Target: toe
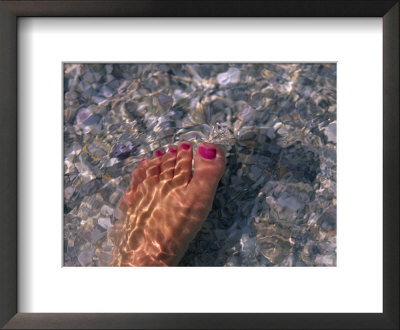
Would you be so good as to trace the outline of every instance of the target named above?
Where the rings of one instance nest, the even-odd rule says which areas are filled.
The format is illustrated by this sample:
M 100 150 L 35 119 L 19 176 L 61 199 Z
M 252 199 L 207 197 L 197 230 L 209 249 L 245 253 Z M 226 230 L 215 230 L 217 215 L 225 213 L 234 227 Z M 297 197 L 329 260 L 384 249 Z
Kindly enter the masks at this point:
M 160 173 L 160 181 L 169 181 L 173 178 L 176 159 L 177 153 L 177 147 L 175 146 L 171 146 L 167 149 L 169 150 L 162 156 L 162 161 L 160 167 L 161 172 Z
M 153 182 L 158 182 L 161 169 L 160 171 L 160 166 L 162 162 L 162 157 L 165 153 L 164 149 L 159 149 L 154 152 L 153 158 L 151 158 L 148 162 L 148 164 L 146 170 L 146 181 L 150 180 Z
M 189 185 L 189 192 L 200 197 L 204 196 L 205 199 L 209 198 L 213 198 L 220 179 L 221 179 L 225 169 L 225 156 L 221 148 L 216 145 L 209 143 L 201 143 L 198 147 L 196 156 L 194 162 L 194 172 L 193 177 Z
M 174 171 L 173 184 L 175 186 L 187 185 L 189 182 L 191 177 L 193 153 L 191 144 L 185 141 L 179 144 Z
M 135 195 L 137 194 L 138 187 L 146 178 L 146 171 L 147 159 L 143 159 L 137 164 L 137 168 L 132 172 L 130 184 L 129 188 L 125 192 L 121 200 L 118 209 L 124 213 L 134 204 Z
M 132 172 L 130 185 L 129 190 L 135 191 L 136 190 L 138 185 L 145 180 L 146 177 L 147 159 L 143 159 L 138 163 L 137 164 L 137 168 Z

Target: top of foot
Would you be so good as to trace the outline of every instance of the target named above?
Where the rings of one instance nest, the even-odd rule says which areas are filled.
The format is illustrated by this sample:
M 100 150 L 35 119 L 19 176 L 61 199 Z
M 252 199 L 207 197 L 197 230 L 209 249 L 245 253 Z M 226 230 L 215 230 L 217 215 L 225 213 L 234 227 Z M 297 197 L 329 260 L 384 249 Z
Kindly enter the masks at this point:
M 184 254 L 190 242 L 198 232 L 211 209 L 216 190 L 225 168 L 225 157 L 221 148 L 216 145 L 208 143 L 203 143 L 198 146 L 197 153 L 194 158 L 194 172 L 192 177 L 193 149 L 191 143 L 185 141 L 177 145 L 169 146 L 167 150 L 161 149 L 156 150 L 152 158 L 143 160 L 139 166 L 132 174 L 131 183 L 121 200 L 119 208 L 123 216 L 118 222 L 110 236 L 115 245 L 113 265 L 124 266 L 167 266 L 176 265 Z

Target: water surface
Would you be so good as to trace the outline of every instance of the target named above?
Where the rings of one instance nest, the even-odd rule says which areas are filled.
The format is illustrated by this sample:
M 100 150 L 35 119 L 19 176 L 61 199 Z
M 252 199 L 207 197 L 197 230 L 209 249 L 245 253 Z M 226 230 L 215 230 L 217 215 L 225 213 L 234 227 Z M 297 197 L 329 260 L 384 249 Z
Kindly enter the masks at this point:
M 188 139 L 194 144 L 204 141 L 220 144 L 226 152 L 227 167 L 219 185 L 210 214 L 179 265 L 184 266 L 336 266 L 336 64 L 220 64 L 64 64 L 64 266 L 106 266 L 111 260 L 112 243 L 107 237 L 107 231 L 118 219 L 117 205 L 129 182 L 131 172 L 142 158 L 150 156 L 155 149 Z

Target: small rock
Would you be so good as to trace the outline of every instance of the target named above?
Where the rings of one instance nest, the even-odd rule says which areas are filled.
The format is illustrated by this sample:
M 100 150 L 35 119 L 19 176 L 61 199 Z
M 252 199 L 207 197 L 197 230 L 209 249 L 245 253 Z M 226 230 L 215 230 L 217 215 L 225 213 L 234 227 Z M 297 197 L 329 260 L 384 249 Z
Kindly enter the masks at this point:
M 92 262 L 92 261 L 94 254 L 94 248 L 90 245 L 92 244 L 86 243 L 88 244 L 85 244 L 78 255 L 78 260 L 81 266 L 89 266 Z
M 100 217 L 98 220 L 98 224 L 105 229 L 108 229 L 111 225 L 112 227 L 111 220 L 109 217 Z
M 240 78 L 240 70 L 236 68 L 230 67 L 227 72 L 221 73 L 217 75 L 217 79 L 218 83 L 224 87 L 225 87 L 230 84 L 235 84 L 239 82 Z
M 336 143 L 336 121 L 335 121 L 331 123 L 324 129 L 324 132 L 327 137 L 329 143 L 330 142 Z

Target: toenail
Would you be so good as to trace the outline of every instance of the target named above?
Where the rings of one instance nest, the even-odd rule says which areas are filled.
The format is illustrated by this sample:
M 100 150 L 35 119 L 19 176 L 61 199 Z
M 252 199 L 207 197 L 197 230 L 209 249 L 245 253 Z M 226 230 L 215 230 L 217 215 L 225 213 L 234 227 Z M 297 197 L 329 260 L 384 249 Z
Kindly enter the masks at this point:
M 206 148 L 201 146 L 198 148 L 201 156 L 206 159 L 214 159 L 216 156 L 216 149 L 210 148 Z
M 177 149 L 172 147 L 170 147 L 168 151 L 171 153 L 176 153 L 177 151 Z
M 190 148 L 190 144 L 184 143 L 181 145 L 183 150 L 188 150 Z
M 161 150 L 156 150 L 155 153 L 156 156 L 159 157 L 163 155 L 165 153 Z

